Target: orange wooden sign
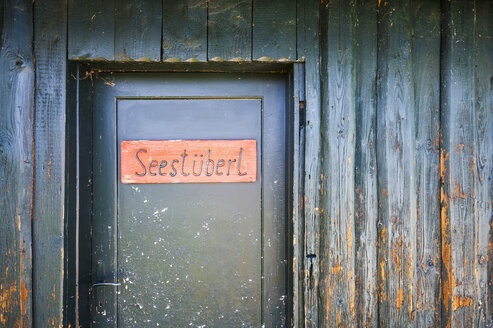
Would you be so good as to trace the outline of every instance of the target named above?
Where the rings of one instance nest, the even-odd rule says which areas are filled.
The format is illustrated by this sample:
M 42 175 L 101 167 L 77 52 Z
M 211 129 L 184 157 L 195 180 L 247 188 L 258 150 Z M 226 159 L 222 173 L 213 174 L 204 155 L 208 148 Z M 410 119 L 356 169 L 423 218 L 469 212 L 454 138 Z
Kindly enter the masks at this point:
M 152 140 L 139 140 L 137 141 L 122 141 L 121 146 L 121 182 L 126 184 L 133 183 L 214 183 L 237 182 L 255 182 L 257 175 L 257 151 L 256 140 Z

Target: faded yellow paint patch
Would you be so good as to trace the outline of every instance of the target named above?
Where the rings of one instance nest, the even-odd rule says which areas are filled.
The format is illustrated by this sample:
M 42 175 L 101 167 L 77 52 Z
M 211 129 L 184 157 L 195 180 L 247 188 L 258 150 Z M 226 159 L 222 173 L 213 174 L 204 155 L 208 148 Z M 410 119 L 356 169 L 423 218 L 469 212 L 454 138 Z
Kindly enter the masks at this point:
M 460 154 L 462 149 L 466 146 L 463 144 L 459 144 L 456 148 L 457 155 L 458 154 Z
M 352 228 L 350 223 L 348 226 L 347 233 L 348 249 L 348 254 L 351 254 L 352 244 Z
M 21 286 L 20 294 L 22 303 L 23 305 L 26 301 L 28 296 L 28 291 L 27 289 L 24 281 L 22 281 Z M 25 313 L 25 308 L 24 311 Z
M 454 311 L 460 308 L 473 306 L 473 299 L 470 297 L 466 297 L 459 295 L 455 295 L 457 296 L 453 297 L 452 307 L 452 311 Z
M 341 264 L 340 265 L 338 258 L 336 261 L 336 265 L 331 268 L 331 271 L 333 275 L 337 275 L 341 273 L 343 270 L 343 268 Z
M 385 280 L 385 260 L 383 257 L 380 262 L 380 267 L 381 279 L 383 283 Z
M 399 311 L 400 311 L 400 310 L 402 306 L 403 298 L 404 298 L 403 296 L 403 292 L 401 287 L 400 288 L 399 286 L 398 293 L 395 303 L 396 301 L 396 306 Z
M 354 281 L 351 285 L 352 293 L 351 298 L 351 302 L 350 306 L 351 308 L 352 318 L 354 319 L 356 315 L 355 312 L 355 285 Z
M 8 310 L 10 302 L 14 300 L 16 292 L 17 292 L 17 287 L 16 283 L 14 283 L 9 286 L 6 286 L 2 284 L 0 284 L 0 306 L 1 310 L 0 315 L 0 321 L 2 324 L 2 326 L 6 326 L 6 323 L 8 319 L 8 316 L 9 310 Z
M 400 255 L 402 251 L 402 246 L 403 238 L 401 235 L 400 241 L 399 241 L 395 244 L 395 248 L 393 248 L 391 249 L 392 255 L 392 263 L 393 263 L 398 266 L 397 267 L 400 275 L 402 270 L 401 269 L 401 259 L 399 255 Z
M 440 177 L 445 183 L 446 167 L 446 162 L 448 159 L 449 153 L 445 154 L 444 150 L 442 148 L 441 152 L 440 163 Z
M 21 219 L 19 214 L 18 214 L 15 216 L 16 220 L 15 218 L 17 225 L 19 233 L 21 230 Z
M 386 229 L 384 226 L 381 231 L 381 237 L 380 235 L 382 243 L 385 243 L 386 241 Z
M 408 294 L 409 300 L 409 318 L 410 316 L 412 322 L 414 320 L 415 310 L 414 312 L 413 295 L 413 284 L 414 268 L 414 264 L 415 260 L 414 256 L 409 256 L 407 262 L 407 266 L 409 282 L 409 296 Z M 412 248 L 409 244 L 408 248 L 412 250 Z
M 52 300 L 56 300 L 56 285 L 54 282 L 53 287 L 53 291 L 51 295 Z
M 452 270 L 451 261 L 450 227 L 449 229 L 450 219 L 448 216 L 448 210 L 449 202 L 447 193 L 443 186 L 447 184 L 447 173 L 446 164 L 449 153 L 446 154 L 442 148 L 440 155 L 440 178 L 442 185 L 440 190 L 441 210 L 440 221 L 441 219 L 441 228 L 442 262 L 445 269 L 445 277 L 442 286 L 443 303 L 448 314 L 447 318 L 446 327 L 450 327 L 451 325 L 450 307 L 455 283 Z

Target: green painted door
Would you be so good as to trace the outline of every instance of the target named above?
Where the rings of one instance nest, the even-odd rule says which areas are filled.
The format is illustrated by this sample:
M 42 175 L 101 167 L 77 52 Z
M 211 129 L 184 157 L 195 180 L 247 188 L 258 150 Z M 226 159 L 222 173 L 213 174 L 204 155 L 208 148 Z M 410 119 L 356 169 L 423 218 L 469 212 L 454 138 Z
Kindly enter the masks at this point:
M 280 75 L 198 73 L 194 74 L 134 73 L 101 74 L 95 81 L 93 99 L 93 231 L 92 254 L 93 258 L 92 319 L 95 327 L 261 327 L 281 327 L 286 325 L 288 296 L 287 285 L 287 164 L 289 160 L 286 127 L 288 118 L 286 102 L 286 78 Z M 255 139 L 257 147 L 257 178 L 255 182 L 241 183 L 192 183 L 122 184 L 120 177 L 121 158 L 120 147 L 123 140 L 226 140 Z

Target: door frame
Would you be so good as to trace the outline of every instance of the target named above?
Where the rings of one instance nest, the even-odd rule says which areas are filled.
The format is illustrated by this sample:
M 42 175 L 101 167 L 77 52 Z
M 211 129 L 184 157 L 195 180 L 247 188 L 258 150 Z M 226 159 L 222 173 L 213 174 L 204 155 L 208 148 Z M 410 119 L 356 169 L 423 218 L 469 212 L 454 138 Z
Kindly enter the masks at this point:
M 216 62 L 202 63 L 131 63 L 83 62 L 69 61 L 67 79 L 66 148 L 65 211 L 65 244 L 64 307 L 68 322 L 74 326 L 89 325 L 91 275 L 91 251 L 87 251 L 87 245 L 91 244 L 91 225 L 84 224 L 92 215 L 86 207 L 80 205 L 80 199 L 89 198 L 92 192 L 91 177 L 86 174 L 92 170 L 82 167 L 92 161 L 92 145 L 86 136 L 92 136 L 92 110 L 86 106 L 91 103 L 92 78 L 100 72 L 180 72 L 273 73 L 288 73 L 288 87 L 286 91 L 286 103 L 290 112 L 287 120 L 286 141 L 290 150 L 287 166 L 288 177 L 287 192 L 287 248 L 288 268 L 294 268 L 288 273 L 287 294 L 289 300 L 287 310 L 290 326 L 297 327 L 304 327 L 304 292 L 306 288 L 304 262 L 305 221 L 304 196 L 305 157 L 304 147 L 305 143 L 305 84 L 304 63 L 268 63 L 264 62 L 242 63 Z

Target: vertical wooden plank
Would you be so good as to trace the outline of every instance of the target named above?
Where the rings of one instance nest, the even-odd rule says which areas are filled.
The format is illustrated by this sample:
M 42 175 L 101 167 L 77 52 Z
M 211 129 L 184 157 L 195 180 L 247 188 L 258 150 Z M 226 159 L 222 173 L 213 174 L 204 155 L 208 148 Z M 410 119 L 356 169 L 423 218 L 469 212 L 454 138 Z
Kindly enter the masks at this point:
M 478 327 L 493 327 L 493 162 L 493 34 L 493 1 L 477 1 L 475 11 L 476 17 L 475 21 L 474 46 L 473 50 L 474 64 L 474 134 L 474 193 L 475 219 L 477 223 L 475 229 L 476 241 L 476 288 L 478 292 L 478 298 L 476 310 L 476 322 Z
M 63 290 L 64 250 L 64 207 L 65 133 L 66 41 L 67 34 L 66 17 L 67 5 L 65 0 L 52 0 L 48 1 L 35 1 L 34 6 L 34 49 L 36 60 L 36 78 L 34 140 L 34 202 L 32 228 L 33 228 L 33 318 L 35 327 L 48 327 L 61 326 L 63 322 Z
M 260 0 L 253 0 L 253 24 L 252 57 L 253 60 L 296 60 L 296 0 L 272 0 L 268 1 Z
M 475 128 L 474 75 L 473 49 L 475 37 L 474 33 L 476 9 L 474 1 L 453 0 L 443 2 L 444 8 L 441 78 L 442 84 L 441 109 L 442 142 L 441 159 L 441 177 L 442 181 L 441 204 L 442 258 L 443 262 L 442 273 L 442 290 L 443 298 L 442 325 L 449 327 L 463 327 L 476 325 L 478 302 L 477 277 L 477 260 L 475 232 L 487 228 L 477 226 L 474 183 L 476 171 L 475 162 Z
M 31 215 L 32 193 L 32 152 L 34 69 L 32 41 L 33 37 L 32 28 L 33 21 L 31 1 L 23 0 L 5 1 L 0 4 L 1 35 L 0 48 L 0 109 L 0 253 L 0 327 L 30 327 L 32 323 L 32 288 Z
M 354 13 L 355 1 L 329 0 L 324 9 L 326 18 L 322 24 L 322 29 L 326 30 L 322 43 L 322 59 L 324 63 L 321 70 L 321 95 L 322 99 L 321 126 L 322 163 L 321 168 L 322 183 L 320 229 L 320 298 L 323 305 L 321 309 L 320 326 L 325 327 L 333 323 L 339 326 L 350 326 L 355 324 L 355 264 L 354 195 L 355 123 L 355 94 L 353 58 L 353 47 L 355 12 Z
M 411 3 L 404 1 L 380 1 L 378 28 L 378 77 L 377 92 L 378 96 L 377 115 L 377 160 L 379 208 L 378 229 L 379 236 L 378 245 L 379 324 L 384 327 L 409 326 L 414 324 L 416 304 L 416 225 L 417 221 L 416 202 L 416 186 L 415 109 L 412 64 L 412 54 L 411 41 L 413 18 L 411 14 Z
M 356 256 L 355 261 L 356 288 L 355 293 L 356 327 L 377 327 L 378 314 L 377 309 L 377 219 L 378 213 L 376 151 L 376 80 L 377 58 L 377 3 L 373 1 L 356 1 L 356 20 L 354 24 L 354 52 L 355 98 L 355 119 L 356 123 L 355 134 L 355 171 L 354 175 L 355 235 L 354 239 Z
M 116 0 L 115 7 L 115 60 L 122 60 L 151 61 L 160 61 L 161 57 L 162 8 L 162 2 L 153 0 Z
M 68 55 L 69 59 L 78 59 L 85 60 L 89 59 L 96 60 L 114 60 L 114 29 L 115 25 L 114 14 L 114 0 L 105 1 L 91 0 L 69 0 L 68 17 Z
M 185 0 L 181 1 L 169 0 L 163 0 L 163 38 L 162 42 L 163 52 L 163 60 L 170 61 L 207 61 L 207 0 Z
M 304 254 L 304 206 L 303 202 L 304 190 L 304 162 L 305 154 L 304 150 L 305 134 L 304 118 L 305 108 L 305 94 L 304 64 L 294 64 L 293 71 L 293 82 L 292 86 L 293 92 L 293 117 L 292 121 L 293 141 L 293 187 L 292 191 L 293 195 L 292 207 L 293 211 L 293 225 L 292 258 L 293 264 L 292 295 L 293 299 L 292 308 L 292 316 L 291 327 L 300 327 L 303 323 L 303 301 L 304 293 L 303 282 L 304 278 L 303 274 Z
M 415 130 L 415 174 L 417 203 L 416 254 L 415 263 L 417 279 L 416 294 L 415 322 L 418 327 L 440 327 L 440 306 L 439 302 L 440 288 L 440 204 L 438 195 L 440 190 L 439 171 L 440 89 L 440 71 L 440 3 L 436 1 L 420 1 L 413 1 L 412 10 L 409 14 L 411 18 L 413 34 L 411 55 L 414 96 Z
M 298 0 L 299 25 L 298 30 L 299 34 L 297 39 L 300 45 L 297 56 L 305 59 L 305 111 L 304 122 L 305 144 L 304 201 L 303 199 L 305 224 L 304 231 L 304 261 L 303 265 L 304 275 L 304 308 L 300 310 L 301 316 L 305 322 L 298 323 L 300 327 L 318 327 L 319 320 L 318 315 L 318 305 L 319 297 L 318 293 L 319 275 L 319 234 L 320 226 L 319 222 L 320 214 L 319 210 L 320 190 L 320 81 L 320 51 L 319 36 L 320 28 L 319 24 L 320 4 L 318 0 Z
M 247 60 L 251 60 L 252 14 L 252 0 L 209 0 L 208 25 L 208 59 L 217 61 L 226 60 L 238 61 Z

